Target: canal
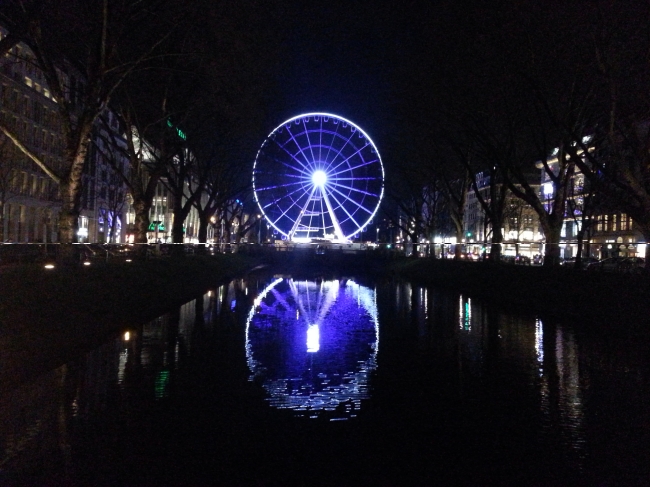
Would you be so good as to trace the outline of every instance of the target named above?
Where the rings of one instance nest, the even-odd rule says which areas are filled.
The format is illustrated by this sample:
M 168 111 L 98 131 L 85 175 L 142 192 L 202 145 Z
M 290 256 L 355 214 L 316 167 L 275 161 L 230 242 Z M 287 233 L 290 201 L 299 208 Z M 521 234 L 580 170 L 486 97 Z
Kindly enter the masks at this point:
M 510 311 L 457 293 L 414 285 L 400 280 L 294 279 L 288 276 L 257 274 L 225 284 L 150 322 L 129 327 L 97 349 L 86 352 L 29 383 L 1 393 L 0 485 L 130 485 L 379 486 L 388 485 L 648 485 L 650 478 L 650 402 L 648 336 L 633 323 L 561 318 Z

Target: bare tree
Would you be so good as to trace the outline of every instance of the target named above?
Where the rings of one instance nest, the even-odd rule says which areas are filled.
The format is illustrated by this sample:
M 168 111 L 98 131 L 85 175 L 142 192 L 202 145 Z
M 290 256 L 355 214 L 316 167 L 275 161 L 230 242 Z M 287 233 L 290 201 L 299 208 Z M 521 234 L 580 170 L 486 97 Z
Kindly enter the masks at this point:
M 531 211 L 530 207 L 522 200 L 511 195 L 506 200 L 504 211 L 504 222 L 506 223 L 505 227 L 511 235 L 514 234 L 515 254 L 520 255 L 520 245 L 523 232 L 532 228 L 528 224 L 528 217 Z
M 599 1 L 591 9 L 592 25 L 590 50 L 585 57 L 593 68 L 593 76 L 597 85 L 597 109 L 591 121 L 592 132 L 587 140 L 580 132 L 573 132 L 573 143 L 569 148 L 569 155 L 588 180 L 594 191 L 598 192 L 605 209 L 622 211 L 632 218 L 646 242 L 650 242 L 650 97 L 646 88 L 650 82 L 650 36 L 648 36 L 646 20 L 650 14 L 650 4 L 617 5 Z M 646 268 L 650 270 L 650 245 L 646 245 Z
M 187 148 L 183 148 L 175 154 L 171 162 L 165 166 L 165 175 L 163 182 L 173 196 L 173 204 L 172 243 L 183 243 L 184 237 L 184 224 L 188 215 L 203 192 L 205 181 L 198 178 L 196 174 L 196 156 L 192 151 Z
M 100 212 L 107 221 L 107 243 L 117 243 L 117 232 L 119 217 L 122 213 L 126 203 L 125 185 L 123 181 L 123 175 L 128 169 L 125 165 L 126 145 L 122 136 L 107 122 L 106 117 L 101 116 L 102 124 L 98 127 L 97 134 L 93 140 L 94 152 L 103 163 L 111 170 L 102 176 L 101 184 L 106 192 L 104 199 L 104 206 L 100 208 Z M 100 130 L 103 125 L 105 131 Z
M 466 205 L 468 192 L 471 182 L 471 178 L 469 173 L 465 167 L 461 171 L 453 176 L 447 175 L 443 177 L 444 197 L 447 201 L 448 209 L 450 218 L 454 226 L 456 241 L 454 248 L 454 259 L 460 259 L 462 252 L 462 242 L 464 238 L 464 226 Z
M 82 175 L 94 123 L 109 104 L 114 93 L 131 74 L 160 53 L 162 47 L 173 31 L 174 24 L 168 15 L 174 10 L 178 14 L 172 3 L 155 0 L 140 2 L 108 2 L 61 1 L 55 0 L 36 2 L 25 0 L 15 0 L 4 16 L 15 29 L 11 32 L 29 47 L 34 56 L 34 61 L 42 72 L 57 103 L 59 120 L 64 136 L 65 166 L 59 170 L 50 166 L 27 147 L 19 134 L 4 122 L 0 122 L 0 130 L 59 186 L 63 204 L 59 216 L 59 239 L 61 243 L 72 243 L 75 238 L 79 215 L 82 184 Z
M 207 243 L 207 231 L 213 217 L 215 227 L 226 228 L 227 215 L 229 214 L 228 208 L 237 205 L 237 201 L 245 199 L 245 195 L 251 191 L 251 181 L 249 177 L 243 177 L 239 169 L 242 165 L 241 162 L 230 158 L 221 144 L 213 144 L 208 155 L 198 158 L 198 170 L 199 178 L 205 181 L 203 195 L 195 200 L 194 204 L 198 212 L 200 225 L 199 230 L 199 243 Z M 220 231 L 220 240 L 223 236 Z
M 567 202 L 567 213 L 573 220 L 574 227 L 576 228 L 575 236 L 577 241 L 577 248 L 575 264 L 575 269 L 582 269 L 583 251 L 586 250 L 588 258 L 590 254 L 589 242 L 597 223 L 597 214 L 602 208 L 600 195 L 594 191 L 594 186 L 590 184 L 583 174 L 579 173 L 574 178 L 571 190 L 571 195 Z M 587 245 L 585 250 L 585 241 Z

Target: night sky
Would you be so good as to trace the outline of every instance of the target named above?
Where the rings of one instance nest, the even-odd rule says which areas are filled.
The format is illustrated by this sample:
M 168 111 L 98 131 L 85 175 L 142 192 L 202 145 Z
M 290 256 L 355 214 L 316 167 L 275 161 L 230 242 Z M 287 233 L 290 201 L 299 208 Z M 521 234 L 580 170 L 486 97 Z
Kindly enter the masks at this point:
M 279 42 L 279 51 L 277 82 L 270 100 L 268 114 L 270 130 L 285 120 L 300 113 L 319 111 L 334 113 L 349 119 L 361 127 L 373 138 L 385 159 L 389 146 L 396 140 L 403 140 L 414 120 L 410 118 L 411 105 L 415 103 L 413 88 L 428 67 L 420 63 L 429 47 L 428 43 L 434 33 L 428 24 L 435 14 L 429 4 L 362 2 L 309 3 L 285 2 L 277 14 L 278 22 L 273 28 Z

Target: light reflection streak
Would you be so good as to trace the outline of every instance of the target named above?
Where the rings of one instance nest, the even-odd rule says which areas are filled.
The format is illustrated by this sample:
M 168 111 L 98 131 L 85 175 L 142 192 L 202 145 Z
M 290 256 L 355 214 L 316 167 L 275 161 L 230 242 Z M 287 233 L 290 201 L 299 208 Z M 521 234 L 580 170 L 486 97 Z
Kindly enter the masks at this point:
M 128 349 L 124 349 L 121 353 L 120 351 L 118 366 L 118 384 L 122 384 L 124 380 L 126 365 L 128 361 Z
M 543 341 L 543 336 L 544 338 L 543 329 L 543 324 L 541 320 L 537 317 L 535 325 L 535 349 L 538 363 L 539 367 L 539 374 L 541 378 L 543 371 L 544 352 Z
M 422 301 L 424 309 L 424 317 L 425 323 L 428 322 L 428 317 L 429 319 L 428 312 L 428 288 L 424 288 L 423 295 Z
M 471 331 L 471 298 L 467 298 L 467 301 L 465 301 L 463 296 L 461 295 L 459 299 L 459 328 L 464 331 Z

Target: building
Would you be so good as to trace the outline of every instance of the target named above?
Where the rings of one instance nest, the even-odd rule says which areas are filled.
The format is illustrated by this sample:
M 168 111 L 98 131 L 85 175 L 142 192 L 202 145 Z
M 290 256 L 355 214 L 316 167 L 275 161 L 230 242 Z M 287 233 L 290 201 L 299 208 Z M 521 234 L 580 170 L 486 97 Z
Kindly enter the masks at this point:
M 21 142 L 56 172 L 61 173 L 65 165 L 63 133 L 59 119 L 56 102 L 34 60 L 34 56 L 25 44 L 17 44 L 0 61 L 0 118 L 18 137 Z M 61 199 L 57 184 L 5 136 L 0 134 L 0 206 L 2 241 L 15 243 L 56 242 Z M 117 121 L 111 112 L 107 112 L 96 122 L 83 176 L 83 189 L 79 222 L 78 240 L 82 242 L 116 243 L 123 241 L 121 226 L 124 219 L 125 187 L 113 167 L 125 167 L 126 162 L 119 149 L 120 144 L 125 145 L 124 138 L 119 135 Z M 69 71 L 62 74 L 70 88 L 68 96 L 75 97 L 82 84 L 82 75 Z M 0 39 L 6 35 L 6 31 L 0 27 Z
M 80 242 L 113 243 L 125 243 L 126 239 L 123 229 L 127 208 L 127 190 L 122 178 L 121 173 L 128 177 L 129 163 L 126 154 L 126 139 L 120 132 L 119 123 L 115 114 L 107 110 L 95 125 L 93 132 L 93 140 L 88 153 L 88 159 L 84 170 L 83 179 L 82 208 L 79 220 L 78 238 Z
M 540 228 L 539 217 L 531 207 L 508 191 L 504 205 L 503 224 L 501 229 L 503 238 L 502 246 L 502 255 L 514 257 L 520 255 L 532 258 L 535 254 L 542 254 L 543 235 Z M 492 224 L 487 217 L 479 197 L 489 204 L 490 200 L 491 178 L 489 174 L 482 172 L 475 175 L 479 196 L 473 186 L 468 192 L 465 210 L 464 226 L 465 244 L 466 252 L 474 256 L 481 255 L 490 245 L 493 232 Z M 538 190 L 539 184 L 531 184 L 534 190 Z
M 56 170 L 63 168 L 63 134 L 58 123 L 56 103 L 47 87 L 43 76 L 32 61 L 33 57 L 26 45 L 18 44 L 0 59 L 0 118 L 20 139 L 27 148 Z M 57 186 L 43 171 L 7 138 L 2 134 L 0 138 L 0 169 L 1 187 L 0 202 L 2 213 L 2 241 L 7 242 L 56 242 L 58 215 L 61 204 Z M 5 37 L 6 31 L 0 27 L 0 37 Z
M 560 257 L 564 259 L 574 258 L 577 254 L 580 235 L 582 229 L 583 251 L 582 255 L 586 257 L 595 257 L 600 259 L 617 256 L 645 256 L 646 244 L 641 233 L 637 230 L 631 217 L 625 213 L 610 207 L 599 199 L 599 195 L 592 191 L 582 172 L 576 167 L 570 182 L 570 189 L 566 207 L 560 242 Z M 541 195 L 546 204 L 551 204 L 555 193 L 555 189 L 549 176 L 544 170 L 542 164 L 537 164 L 541 171 Z M 557 157 L 549 161 L 551 169 L 558 166 Z

